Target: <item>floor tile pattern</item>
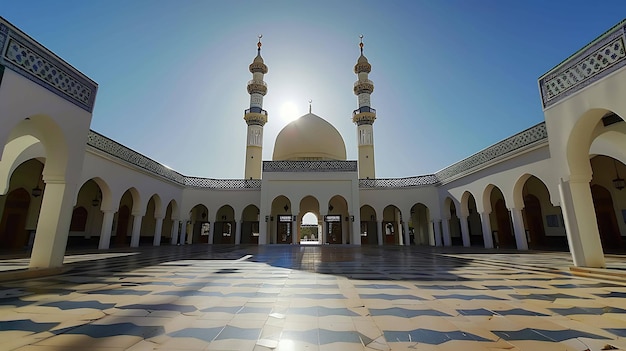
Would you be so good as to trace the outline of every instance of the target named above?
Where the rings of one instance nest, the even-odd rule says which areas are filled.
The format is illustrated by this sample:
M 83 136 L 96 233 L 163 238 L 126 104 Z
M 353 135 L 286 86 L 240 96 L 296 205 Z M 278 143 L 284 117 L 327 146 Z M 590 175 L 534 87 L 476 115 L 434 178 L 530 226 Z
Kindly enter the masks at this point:
M 190 245 L 67 255 L 66 263 L 71 269 L 63 275 L 0 283 L 0 350 L 130 350 L 425 350 L 577 350 L 626 349 L 626 285 L 573 276 L 567 271 L 572 262 L 567 252 L 508 252 L 455 248 L 313 246 L 224 246 Z M 24 267 L 24 259 L 0 258 L 0 268 L 7 270 Z M 626 268 L 624 257 L 610 256 L 606 261 L 617 268 Z

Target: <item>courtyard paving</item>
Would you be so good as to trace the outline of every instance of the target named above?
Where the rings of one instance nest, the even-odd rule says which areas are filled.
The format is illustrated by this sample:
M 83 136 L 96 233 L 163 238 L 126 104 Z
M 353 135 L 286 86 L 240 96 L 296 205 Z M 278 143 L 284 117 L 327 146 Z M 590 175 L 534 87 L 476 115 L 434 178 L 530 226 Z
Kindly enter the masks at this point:
M 60 275 L 0 283 L 0 350 L 132 350 L 343 350 L 593 350 L 626 349 L 626 284 L 572 276 L 568 269 L 572 262 L 568 253 L 550 252 L 509 252 L 456 248 L 316 246 L 228 246 L 186 245 L 142 248 L 71 254 L 65 260 L 68 271 Z M 0 258 L 0 270 L 11 270 L 27 265 L 27 260 Z M 621 256 L 607 257 L 609 267 L 626 270 L 626 260 Z

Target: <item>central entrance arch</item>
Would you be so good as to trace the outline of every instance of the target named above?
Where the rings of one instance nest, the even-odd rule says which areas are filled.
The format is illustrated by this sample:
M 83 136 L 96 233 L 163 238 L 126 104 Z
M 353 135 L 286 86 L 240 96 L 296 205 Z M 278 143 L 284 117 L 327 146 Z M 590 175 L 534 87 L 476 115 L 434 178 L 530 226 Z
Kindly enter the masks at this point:
M 320 228 L 318 216 L 312 212 L 308 212 L 303 215 L 301 222 L 300 229 L 300 244 L 320 244 Z

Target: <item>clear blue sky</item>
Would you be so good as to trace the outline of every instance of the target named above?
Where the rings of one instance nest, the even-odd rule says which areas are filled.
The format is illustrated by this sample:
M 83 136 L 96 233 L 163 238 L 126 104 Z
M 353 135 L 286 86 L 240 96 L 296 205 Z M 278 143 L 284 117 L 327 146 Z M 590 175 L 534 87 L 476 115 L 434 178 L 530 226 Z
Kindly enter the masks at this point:
M 376 86 L 371 100 L 378 117 L 374 125 L 377 177 L 399 177 L 430 174 L 543 120 L 537 78 L 625 17 L 626 0 L 606 0 L 593 7 L 589 1 L 505 0 L 309 1 L 110 0 L 70 1 L 6 1 L 1 15 L 100 84 L 91 128 L 186 175 L 216 178 L 243 178 L 246 128 L 242 112 L 250 105 L 245 83 L 252 78 L 247 68 L 256 54 L 257 35 L 263 33 L 263 57 L 270 70 L 265 77 L 269 89 L 263 105 L 269 113 L 269 123 L 265 125 L 264 160 L 271 160 L 275 137 L 291 116 L 283 116 L 295 104 L 299 116 L 307 112 L 309 99 L 313 99 L 313 112 L 331 122 L 345 138 L 348 159 L 357 159 L 356 130 L 350 114 L 358 105 L 351 87 L 357 76 L 352 71 L 359 54 L 358 35 L 364 34 L 365 53 L 373 67 L 370 76 Z

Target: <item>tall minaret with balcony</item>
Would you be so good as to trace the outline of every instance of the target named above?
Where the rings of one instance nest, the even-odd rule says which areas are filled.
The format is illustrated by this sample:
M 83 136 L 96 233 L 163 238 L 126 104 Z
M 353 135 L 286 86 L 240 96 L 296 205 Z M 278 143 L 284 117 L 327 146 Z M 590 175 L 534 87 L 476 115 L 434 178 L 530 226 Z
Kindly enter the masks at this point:
M 358 151 L 358 165 L 359 169 L 358 177 L 362 179 L 369 178 L 375 178 L 374 144 L 373 131 L 373 124 L 376 118 L 376 110 L 372 108 L 370 98 L 374 88 L 373 82 L 368 79 L 368 75 L 371 71 L 371 66 L 368 62 L 367 58 L 363 55 L 363 35 L 360 35 L 360 48 L 361 54 L 354 68 L 354 72 L 358 75 L 358 79 L 354 84 L 354 93 L 358 98 L 358 109 L 353 111 L 353 122 L 357 125 Z
M 259 35 L 257 54 L 249 68 L 250 71 L 253 75 L 253 79 L 248 82 L 247 89 L 250 96 L 250 108 L 244 111 L 244 119 L 248 125 L 247 132 L 247 139 L 245 169 L 245 179 L 261 179 L 263 132 L 263 127 L 267 121 L 267 111 L 263 110 L 263 98 L 267 92 L 267 86 L 263 79 L 268 70 L 261 56 L 261 41 L 262 35 Z

